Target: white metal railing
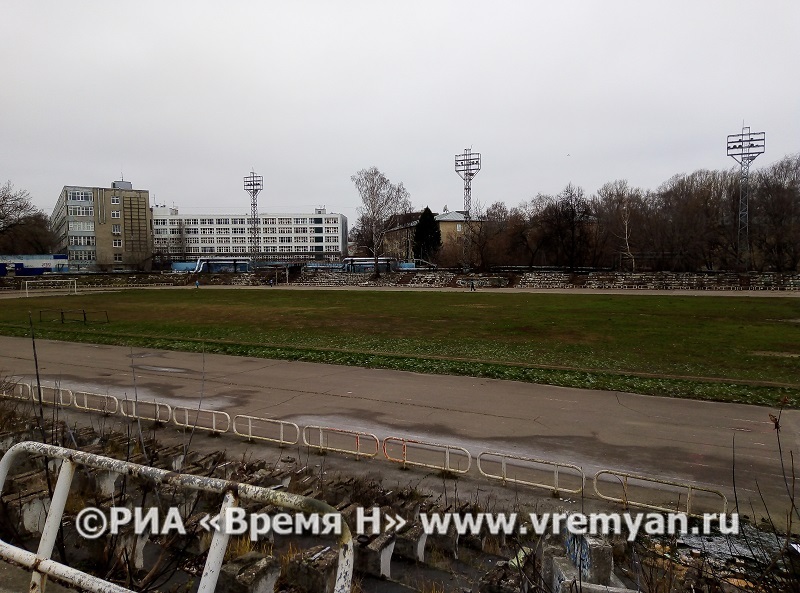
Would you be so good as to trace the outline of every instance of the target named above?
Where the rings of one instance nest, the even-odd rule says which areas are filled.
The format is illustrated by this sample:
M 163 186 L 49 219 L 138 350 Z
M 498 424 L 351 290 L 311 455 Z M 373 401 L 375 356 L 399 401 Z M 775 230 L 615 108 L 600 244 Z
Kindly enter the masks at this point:
M 404 469 L 409 465 L 460 474 L 466 474 L 471 466 L 472 455 L 463 447 L 392 436 L 383 439 L 383 452 L 386 459 L 396 463 L 401 463 Z M 409 449 L 416 452 L 423 451 L 444 455 L 444 462 L 439 464 L 418 460 L 409 459 Z M 388 450 L 392 444 L 400 445 L 402 457 L 398 458 L 389 454 Z M 452 467 L 450 462 L 454 459 L 466 459 L 466 467 Z
M 297 424 L 291 422 L 246 415 L 237 415 L 233 417 L 232 429 L 234 434 L 246 438 L 250 441 L 254 440 L 261 440 L 276 443 L 283 447 L 297 444 L 300 437 L 300 429 Z M 277 436 L 265 436 L 264 433 L 267 426 L 277 431 Z M 292 437 L 286 437 L 287 429 L 295 435 Z M 246 433 L 245 428 L 242 424 L 246 425 Z
M 687 490 L 685 514 L 692 516 L 692 498 L 695 491 L 710 493 L 720 498 L 722 502 L 722 508 L 721 513 L 727 513 L 727 498 L 723 493 L 717 490 L 671 480 L 650 477 L 613 470 L 604 469 L 597 472 L 593 478 L 595 494 L 602 499 L 636 507 L 647 508 L 663 512 L 675 512 L 680 510 L 674 507 L 666 507 L 649 503 L 634 501 L 629 498 L 629 479 L 643 482 L 673 486 Z M 622 497 L 615 497 L 600 493 L 598 486 L 600 475 L 607 475 L 615 477 L 619 480 L 622 486 L 623 493 Z
M 499 452 L 483 451 L 476 458 L 476 464 L 479 472 L 485 477 L 502 481 L 504 485 L 508 482 L 551 490 L 556 495 L 561 491 L 573 494 L 580 494 L 585 488 L 585 475 L 582 469 L 577 465 L 503 453 Z M 520 461 L 528 464 L 552 467 L 553 475 L 553 484 L 546 484 L 527 480 L 514 476 L 508 477 L 508 460 Z M 580 486 L 576 488 L 569 488 L 559 484 L 559 472 L 561 468 L 576 471 L 580 480 Z M 482 465 L 482 461 L 499 464 L 501 472 L 499 475 L 486 472 Z M 518 464 L 511 463 L 511 468 L 521 468 Z M 492 461 L 492 457 L 500 459 Z
M 220 515 L 224 514 L 227 508 L 238 506 L 240 500 L 270 504 L 286 509 L 313 514 L 339 514 L 336 510 L 323 501 L 261 487 L 214 478 L 177 473 L 93 454 L 35 442 L 22 442 L 11 447 L 0 460 L 0 494 L 11 469 L 22 454 L 39 455 L 62 460 L 57 480 L 45 521 L 37 551 L 31 552 L 0 540 L 0 557 L 33 571 L 29 593 L 43 593 L 48 576 L 67 584 L 94 593 L 132 593 L 130 590 L 51 559 L 76 465 L 141 478 L 156 484 L 170 484 L 184 489 L 224 494 Z M 230 535 L 215 530 L 197 593 L 211 593 L 215 590 Z M 351 534 L 346 522 L 342 519 L 339 540 L 339 559 L 334 589 L 335 593 L 350 593 L 353 568 L 353 547 Z
M 133 419 L 139 419 L 162 423 L 169 423 L 172 419 L 172 409 L 170 405 L 156 400 L 139 400 L 123 399 L 120 403 L 120 411 L 123 416 Z M 152 406 L 152 412 L 149 416 L 146 412 L 148 406 Z M 142 408 L 146 409 L 143 412 Z
M 52 405 L 60 407 L 71 407 L 73 402 L 73 391 L 59 387 L 40 386 L 30 385 L 31 399 L 38 404 L 39 392 L 41 392 L 42 403 L 46 405 Z M 66 402 L 65 400 L 66 393 Z
M 79 410 L 91 412 L 96 412 L 108 415 L 114 415 L 120 410 L 119 400 L 114 396 L 103 394 L 98 394 L 78 391 L 80 392 L 73 392 L 73 406 Z M 101 402 L 99 404 L 95 403 L 97 399 Z
M 379 452 L 380 441 L 374 434 L 363 432 L 328 427 L 309 425 L 302 429 L 303 443 L 307 446 L 317 449 L 321 452 L 330 451 L 355 455 L 359 457 L 374 458 Z M 352 443 L 351 447 L 331 445 L 329 440 L 333 437 L 340 437 Z M 311 441 L 311 433 L 318 435 L 316 443 Z M 367 451 L 362 451 L 362 445 L 367 447 Z
M 15 383 L 12 383 L 4 388 L 1 394 L 4 398 L 26 401 L 31 401 L 31 389 L 30 384 L 19 382 Z
M 172 415 L 174 424 L 180 427 L 209 431 L 215 433 L 229 432 L 231 424 L 230 416 L 227 412 L 207 409 L 176 406 L 172 410 Z M 183 416 L 183 421 L 179 420 L 179 416 Z M 194 417 L 190 420 L 190 414 Z
M 408 466 L 416 466 L 466 475 L 471 468 L 472 456 L 466 448 L 394 436 L 387 437 L 382 442 L 373 434 L 330 427 L 312 426 L 301 427 L 292 422 L 246 415 L 236 415 L 232 421 L 228 413 L 214 410 L 199 410 L 208 414 L 211 420 L 210 425 L 190 422 L 190 414 L 199 411 L 184 407 L 173 408 L 168 404 L 154 400 L 119 399 L 110 395 L 97 394 L 43 386 L 43 403 L 66 406 L 65 395 L 75 409 L 106 414 L 120 413 L 127 418 L 148 420 L 163 423 L 173 422 L 180 427 L 193 427 L 218 433 L 231 432 L 246 439 L 272 442 L 284 447 L 298 444 L 302 433 L 304 445 L 318 449 L 355 455 L 359 457 L 374 458 L 381 449 L 386 460 Z M 572 464 L 489 451 L 477 455 L 476 464 L 480 473 L 486 478 L 569 493 L 578 494 L 585 489 L 585 476 L 581 468 Z M 715 495 L 722 500 L 724 513 L 727 508 L 727 499 L 722 492 L 689 484 L 611 470 L 600 470 L 594 477 L 594 490 L 598 497 L 612 502 L 670 512 L 676 509 L 629 500 L 628 479 L 686 489 L 686 512 L 690 515 L 693 495 L 697 490 Z M 508 466 L 519 468 L 519 464 L 508 464 L 507 460 L 553 467 L 553 484 L 545 484 L 509 475 Z M 1 397 L 37 403 L 36 386 L 29 383 L 18 382 L 0 392 Z M 598 478 L 602 475 L 615 476 L 622 484 L 623 493 L 621 497 L 610 496 L 599 491 Z M 581 480 L 581 488 L 566 488 L 560 482 L 560 470 L 566 468 L 576 472 Z M 331 436 L 352 439 L 352 446 L 333 446 L 329 440 Z M 482 465 L 483 461 L 500 464 L 500 474 L 489 473 Z M 443 463 L 433 463 L 421 459 L 432 454 L 443 455 Z M 453 458 L 467 461 L 465 467 L 452 467 Z M 400 447 L 400 457 L 394 456 L 390 451 Z M 53 396 L 52 401 L 45 399 L 44 394 L 48 390 Z M 99 398 L 100 404 L 89 404 L 91 398 Z M 317 434 L 317 441 L 312 440 L 311 434 Z M 491 461 L 494 456 L 500 461 Z M 182 413 L 183 421 L 178 420 Z

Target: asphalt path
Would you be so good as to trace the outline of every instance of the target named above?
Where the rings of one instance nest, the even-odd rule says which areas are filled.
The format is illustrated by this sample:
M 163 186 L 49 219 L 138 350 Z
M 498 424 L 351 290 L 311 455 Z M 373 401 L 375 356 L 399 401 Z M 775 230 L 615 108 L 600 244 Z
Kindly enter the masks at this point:
M 406 372 L 309 363 L 36 340 L 42 384 L 141 399 L 155 398 L 173 405 L 194 406 L 270 418 L 370 432 L 381 438 L 392 435 L 463 446 L 474 454 L 489 450 L 576 464 L 590 477 L 607 468 L 722 490 L 733 501 L 733 478 L 741 511 L 749 515 L 751 506 L 759 515 L 764 500 L 771 512 L 784 516 L 790 506 L 784 474 L 791 484 L 791 452 L 800 452 L 800 410 L 784 410 L 779 421 L 785 473 L 782 469 L 775 426 L 768 416 L 779 412 L 765 407 L 675 399 L 468 377 L 428 375 Z M 0 337 L 0 375 L 32 379 L 34 372 L 31 339 Z

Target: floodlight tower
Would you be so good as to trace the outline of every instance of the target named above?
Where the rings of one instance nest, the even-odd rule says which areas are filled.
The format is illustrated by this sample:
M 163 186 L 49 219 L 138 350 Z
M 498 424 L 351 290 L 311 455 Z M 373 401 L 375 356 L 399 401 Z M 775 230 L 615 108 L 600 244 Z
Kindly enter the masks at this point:
M 254 264 L 254 259 L 259 252 L 258 240 L 259 232 L 258 204 L 257 199 L 258 194 L 263 188 L 263 176 L 258 176 L 251 169 L 251 174 L 244 178 L 244 190 L 250 195 L 251 199 L 250 239 L 249 251 L 251 258 L 251 265 Z
M 473 153 L 470 148 L 466 148 L 463 154 L 459 154 L 455 155 L 455 169 L 464 182 L 464 215 L 465 221 L 463 253 L 463 264 L 466 269 L 471 263 L 471 181 L 481 168 L 481 157 L 480 153 Z
M 749 172 L 750 164 L 761 154 L 765 152 L 765 132 L 751 133 L 749 127 L 743 127 L 741 134 L 727 135 L 727 154 L 739 163 L 741 168 L 740 179 L 740 192 L 737 243 L 737 262 L 746 269 L 749 263 Z

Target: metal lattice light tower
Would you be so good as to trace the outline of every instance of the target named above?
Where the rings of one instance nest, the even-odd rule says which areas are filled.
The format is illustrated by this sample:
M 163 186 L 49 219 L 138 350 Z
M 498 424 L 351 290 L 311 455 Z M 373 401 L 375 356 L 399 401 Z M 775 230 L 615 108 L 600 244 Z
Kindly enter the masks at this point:
M 727 135 L 727 154 L 739 163 L 741 167 L 737 246 L 737 260 L 740 266 L 747 267 L 749 262 L 749 164 L 765 151 L 765 132 L 751 133 L 749 127 L 743 127 L 741 134 Z
M 244 189 L 251 197 L 250 239 L 249 251 L 251 258 L 251 265 L 255 264 L 255 258 L 259 251 L 258 239 L 259 233 L 259 225 L 257 195 L 263 188 L 263 176 L 257 176 L 253 170 L 250 175 L 244 178 Z
M 463 254 L 463 264 L 466 269 L 471 263 L 471 180 L 479 171 L 481 167 L 481 157 L 480 153 L 473 153 L 468 147 L 463 154 L 455 154 L 455 169 L 464 182 L 464 214 L 465 220 Z

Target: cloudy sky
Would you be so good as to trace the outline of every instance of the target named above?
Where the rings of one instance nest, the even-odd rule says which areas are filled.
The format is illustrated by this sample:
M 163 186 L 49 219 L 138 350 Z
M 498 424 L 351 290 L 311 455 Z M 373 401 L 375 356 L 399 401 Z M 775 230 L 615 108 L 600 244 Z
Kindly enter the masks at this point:
M 6 0 L 0 10 L 0 178 L 29 191 L 38 206 L 50 212 L 63 185 L 107 186 L 122 174 L 138 188 L 149 189 L 158 204 L 176 205 L 183 212 L 248 212 L 250 203 L 241 180 L 252 169 L 265 177 L 259 210 L 278 212 L 304 211 L 320 204 L 354 219 L 359 198 L 350 176 L 374 164 L 394 182 L 404 182 L 416 207 L 457 209 L 463 202 L 463 187 L 454 170 L 454 155 L 468 147 L 482 154 L 483 168 L 473 182 L 473 199 L 486 205 L 500 199 L 511 207 L 539 193 L 557 193 L 570 181 L 591 194 L 607 181 L 621 178 L 651 190 L 675 174 L 734 166 L 725 149 L 726 134 L 739 133 L 743 123 L 766 133 L 767 150 L 755 164 L 762 167 L 800 149 L 800 79 L 798 75 L 800 4 L 797 0 L 461 1 L 306 0 L 250 2 L 163 1 L 105 2 Z

